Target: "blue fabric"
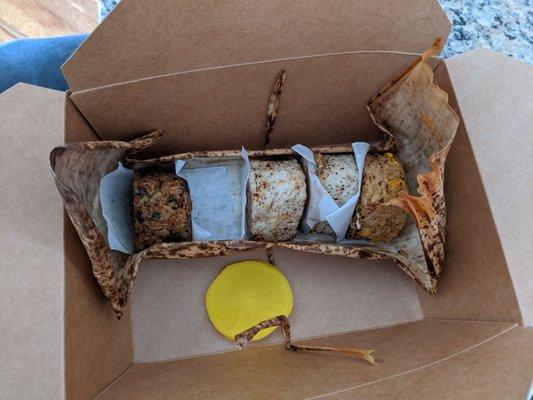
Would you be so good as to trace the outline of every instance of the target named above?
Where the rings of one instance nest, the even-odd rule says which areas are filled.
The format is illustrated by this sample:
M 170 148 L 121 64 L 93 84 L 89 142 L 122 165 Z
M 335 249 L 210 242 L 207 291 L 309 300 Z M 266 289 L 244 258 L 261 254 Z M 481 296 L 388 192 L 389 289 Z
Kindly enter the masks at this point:
M 68 90 L 68 86 L 59 68 L 85 39 L 87 34 L 38 39 L 22 39 L 0 44 L 0 93 L 20 82 L 32 84 L 62 91 Z

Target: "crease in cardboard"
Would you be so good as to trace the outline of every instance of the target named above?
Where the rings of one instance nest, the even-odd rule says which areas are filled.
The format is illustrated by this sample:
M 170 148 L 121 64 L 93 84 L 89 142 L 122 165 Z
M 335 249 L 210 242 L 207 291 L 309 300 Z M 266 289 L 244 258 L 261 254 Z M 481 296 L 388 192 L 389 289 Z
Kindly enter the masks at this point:
M 135 363 L 132 363 L 110 382 L 103 388 L 100 391 L 94 398 L 96 399 L 98 398 L 100 394 L 104 393 L 107 389 L 111 387 L 117 382 L 124 376 L 134 367 Z
M 78 95 L 97 91 L 108 88 L 117 87 L 134 83 L 169 77 L 209 71 L 227 69 L 235 67 L 249 66 L 267 64 L 286 61 L 303 60 L 307 59 L 359 54 L 391 54 L 411 56 L 415 57 L 420 57 L 420 53 L 415 53 L 396 51 L 374 50 L 367 50 L 363 51 L 335 52 L 329 53 L 315 54 L 302 56 L 281 58 L 233 64 L 195 69 L 185 71 L 175 72 L 151 76 L 120 82 L 84 89 L 77 91 L 71 91 L 74 98 Z M 427 60 L 436 62 L 437 66 L 441 59 L 437 56 L 432 56 Z M 435 69 L 436 65 L 432 68 Z
M 78 107 L 71 97 L 72 91 L 68 90 L 65 94 L 65 100 L 64 119 L 63 124 L 65 133 L 67 132 L 71 133 L 80 130 L 80 134 L 90 135 L 96 137 L 90 139 L 96 139 L 102 141 L 103 139 L 90 122 Z M 64 142 L 67 142 L 66 137 Z

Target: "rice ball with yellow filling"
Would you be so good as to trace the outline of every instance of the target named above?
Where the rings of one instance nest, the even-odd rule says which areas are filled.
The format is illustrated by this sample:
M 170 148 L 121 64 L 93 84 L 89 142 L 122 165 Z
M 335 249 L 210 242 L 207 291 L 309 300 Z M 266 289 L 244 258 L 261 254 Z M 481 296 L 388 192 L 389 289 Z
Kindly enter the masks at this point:
M 401 208 L 391 205 L 384 205 L 390 200 L 407 192 L 404 169 L 401 164 L 391 152 L 383 154 L 368 154 L 365 159 L 361 192 L 357 207 L 351 222 L 346 237 L 354 239 L 364 239 L 374 243 L 391 241 L 399 235 L 406 221 L 406 214 Z

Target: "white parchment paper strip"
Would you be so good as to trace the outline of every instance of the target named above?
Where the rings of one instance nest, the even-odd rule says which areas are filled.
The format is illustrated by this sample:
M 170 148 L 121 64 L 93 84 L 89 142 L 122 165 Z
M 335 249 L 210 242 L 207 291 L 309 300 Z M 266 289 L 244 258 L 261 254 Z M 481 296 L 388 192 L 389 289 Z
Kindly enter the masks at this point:
M 100 185 L 100 198 L 102 213 L 107 225 L 107 237 L 110 248 L 124 253 L 131 254 L 135 253 L 134 240 L 133 215 L 133 185 L 134 173 L 131 169 L 126 168 L 119 162 L 116 170 L 105 175 L 102 179 Z
M 192 214 L 192 220 L 193 240 L 197 241 L 208 240 L 236 240 L 245 238 L 245 227 L 246 187 L 249 171 L 249 163 L 246 151 L 243 147 L 241 151 L 242 161 L 237 165 L 224 165 L 222 160 L 216 166 L 210 159 L 176 160 L 175 165 L 176 174 L 188 182 L 193 207 Z
M 362 142 L 353 142 L 352 147 L 356 161 L 358 177 L 358 189 L 355 195 L 340 207 L 322 185 L 316 173 L 316 164 L 314 156 L 311 150 L 305 146 L 298 144 L 292 147 L 293 151 L 301 156 L 306 164 L 309 183 L 309 199 L 303 223 L 303 229 L 307 232 L 315 226 L 318 222 L 327 221 L 334 231 L 338 242 L 344 239 L 360 196 L 365 157 L 369 147 L 368 143 Z

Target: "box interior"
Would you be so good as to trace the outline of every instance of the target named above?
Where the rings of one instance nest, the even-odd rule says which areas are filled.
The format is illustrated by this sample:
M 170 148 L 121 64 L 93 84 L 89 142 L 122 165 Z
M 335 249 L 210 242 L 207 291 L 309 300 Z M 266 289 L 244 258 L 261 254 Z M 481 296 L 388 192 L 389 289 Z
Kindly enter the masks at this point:
M 207 385 L 204 381 L 218 370 L 231 371 L 254 365 L 263 371 L 267 381 L 274 378 L 293 383 L 286 388 L 288 397 L 312 397 L 353 387 L 359 390 L 368 383 L 438 362 L 453 353 L 461 352 L 496 335 L 506 335 L 522 318 L 500 248 L 494 245 L 489 252 L 481 242 L 464 245 L 465 231 L 488 227 L 487 238 L 497 241 L 498 236 L 490 216 L 481 207 L 479 213 L 470 217 L 471 227 L 466 227 L 464 221 L 468 204 L 490 208 L 489 201 L 478 203 L 485 190 L 479 174 L 464 175 L 459 172 L 466 167 L 475 169 L 476 161 L 462 122 L 448 162 L 446 188 L 449 209 L 448 256 L 446 268 L 452 270 L 448 279 L 444 276 L 444 296 L 427 299 L 428 294 L 417 290 L 415 284 L 390 262 L 365 260 L 301 253 L 279 249 L 274 252 L 275 264 L 286 274 L 293 289 L 296 304 L 290 319 L 295 339 L 313 338 L 312 343 L 376 347 L 382 361 L 376 369 L 341 357 L 283 353 L 278 332 L 244 352 L 235 352 L 233 346 L 212 328 L 206 316 L 203 301 L 207 287 L 221 269 L 230 262 L 243 259 L 265 259 L 266 255 L 260 251 L 233 256 L 190 260 L 146 260 L 142 263 L 132 296 L 130 313 L 121 322 L 108 320 L 105 326 L 108 335 L 120 337 L 112 346 L 132 365 L 125 372 L 117 364 L 114 371 L 107 371 L 107 384 L 121 374 L 100 396 L 104 398 L 143 398 L 151 396 L 168 396 L 176 390 L 185 390 L 192 397 L 223 392 L 231 397 L 253 392 L 260 399 L 269 386 L 252 379 L 244 386 L 235 371 Z M 406 53 L 361 53 L 269 62 L 176 74 L 74 93 L 66 101 L 71 107 L 82 111 L 87 120 L 73 114 L 87 130 L 89 120 L 103 139 L 128 139 L 157 127 L 154 121 L 161 119 L 167 131 L 165 145 L 147 152 L 145 156 L 191 150 L 237 148 L 243 144 L 257 148 L 265 111 L 264 106 L 275 75 L 280 68 L 287 67 L 288 76 L 279 117 L 273 137 L 274 147 L 289 146 L 301 140 L 307 145 L 327 144 L 379 137 L 366 112 L 366 103 L 370 97 L 408 67 L 416 58 Z M 460 297 L 445 295 L 464 284 L 464 265 L 470 265 L 469 274 L 478 274 L 488 261 L 497 276 L 484 278 L 480 291 L 497 284 L 502 301 L 490 308 L 476 289 L 463 291 Z M 419 336 L 427 338 L 422 350 L 434 355 L 425 358 L 408 351 L 402 356 L 403 338 L 379 341 L 379 334 L 397 329 L 416 343 Z M 436 83 L 449 93 L 451 106 L 460 113 L 447 67 L 443 61 L 433 59 Z M 303 368 L 321 370 L 321 377 L 310 375 L 321 385 L 305 385 L 304 373 L 296 373 L 303 383 L 295 385 L 296 377 L 290 376 Z M 465 324 L 475 333 L 477 339 L 449 347 Z M 95 368 L 108 354 L 104 349 L 90 362 L 73 359 L 79 370 Z M 505 321 L 510 324 L 430 320 L 436 318 Z M 171 97 L 165 90 L 190 90 L 181 98 Z M 149 112 L 145 113 L 136 105 L 142 92 Z M 391 364 L 394 357 L 405 357 L 394 372 Z M 70 381 L 71 393 L 81 393 L 78 382 Z M 104 388 L 95 384 L 92 392 L 86 387 L 84 392 L 96 394 Z M 354 364 L 353 371 L 344 373 L 346 361 Z M 395 344 L 390 354 L 386 352 L 384 342 Z M 237 87 L 231 98 L 226 96 L 230 87 Z M 67 111 L 66 120 L 73 128 L 75 124 Z M 94 344 L 86 343 L 87 351 L 94 352 Z M 255 93 L 240 102 L 246 91 Z M 224 112 L 232 118 L 218 120 Z M 322 133 L 312 136 L 313 126 Z M 207 104 L 200 102 L 205 95 L 210 99 Z M 110 310 L 98 310 L 110 317 Z M 211 135 L 225 129 L 224 135 Z M 261 90 L 252 85 L 256 79 Z M 122 101 L 105 100 L 109 96 Z M 318 115 L 307 117 L 317 110 Z M 263 365 L 263 357 L 270 361 Z
M 26 375 L 16 374 L 17 387 L 6 387 L 14 396 L 56 393 L 64 380 L 67 398 L 112 398 L 172 398 L 178 393 L 191 397 L 221 396 L 262 398 L 267 393 L 279 396 L 281 387 L 289 397 L 317 396 L 370 398 L 395 391 L 408 398 L 426 398 L 437 389 L 444 399 L 470 396 L 523 398 L 528 389 L 533 362 L 531 332 L 512 323 L 480 321 L 454 321 L 449 318 L 517 320 L 518 311 L 504 299 L 512 288 L 496 283 L 506 281 L 507 268 L 499 263 L 482 265 L 475 262 L 467 268 L 457 260 L 447 264 L 442 296 L 430 297 L 423 292 L 417 300 L 413 283 L 391 264 L 321 256 L 328 264 L 311 264 L 297 254 L 275 255 L 282 264 L 287 257 L 294 260 L 285 272 L 291 280 L 310 269 L 310 276 L 323 278 L 326 271 L 333 271 L 323 285 L 304 279 L 296 282 L 295 291 L 307 292 L 308 283 L 319 297 L 300 315 L 311 320 L 297 318 L 295 324 L 306 328 L 305 335 L 321 331 L 329 323 L 337 323 L 334 329 L 345 333 L 329 335 L 308 341 L 313 344 L 374 347 L 379 364 L 375 368 L 343 356 L 287 353 L 280 345 L 262 346 L 201 357 L 186 357 L 165 362 L 147 363 L 134 362 L 134 336 L 141 331 L 132 329 L 131 313 L 118 322 L 94 280 L 86 253 L 67 217 L 57 230 L 48 230 L 61 219 L 59 196 L 37 185 L 21 187 L 26 195 L 50 194 L 49 218 L 43 218 L 43 208 L 25 210 L 24 216 L 11 213 L 11 231 L 29 240 L 34 237 L 22 228 L 28 217 L 33 219 L 32 229 L 63 235 L 63 241 L 52 241 L 46 245 L 56 256 L 64 249 L 64 260 L 50 260 L 28 253 L 29 259 L 3 252 L 7 260 L 16 260 L 18 279 L 26 279 L 28 290 L 27 297 L 13 296 L 26 311 L 8 323 L 19 327 L 10 347 L 17 347 L 22 358 L 24 349 L 31 349 L 31 362 L 23 366 Z M 145 325 L 149 331 L 178 310 L 185 316 L 184 322 L 151 339 L 151 346 L 161 340 L 174 351 L 187 352 L 175 344 L 176 337 L 195 346 L 194 352 L 206 351 L 204 345 L 227 343 L 204 334 L 205 343 L 197 343 L 188 330 L 185 302 L 191 305 L 190 315 L 201 314 L 203 293 L 194 293 L 195 286 L 187 283 L 187 279 L 202 281 L 197 276 L 213 274 L 229 259 L 194 260 L 195 264 L 148 261 L 141 267 L 137 294 L 163 289 L 161 296 L 176 297 L 176 303 L 167 309 L 152 310 L 146 306 Z M 21 85 L 1 97 L 2 111 L 9 110 L 12 124 L 6 125 L 6 136 L 16 131 L 28 138 L 47 139 L 43 142 L 33 140 L 24 153 L 37 156 L 51 147 L 53 138 L 42 134 L 43 127 L 61 136 L 63 131 L 56 121 L 61 121 L 63 102 L 47 90 Z M 65 100 L 67 140 L 80 141 L 97 139 L 66 96 Z M 64 289 L 64 307 L 39 295 L 39 304 L 46 305 L 46 312 L 37 305 L 29 307 L 30 299 L 43 284 L 43 275 L 36 274 L 33 260 L 39 260 L 39 269 L 46 273 L 55 300 Z M 380 298 L 406 301 L 399 308 L 412 308 L 415 321 L 406 323 L 384 320 L 396 312 L 393 301 L 388 315 L 377 303 Z M 39 334 L 39 346 L 45 351 L 38 353 L 25 339 L 29 326 L 35 326 L 36 315 L 49 316 L 37 324 L 51 333 L 45 337 Z M 477 287 L 468 291 L 461 289 L 461 282 L 483 272 L 488 266 L 492 273 L 485 274 Z M 326 320 L 314 318 L 316 306 L 332 313 L 346 313 L 339 318 Z M 361 322 L 368 324 L 396 324 L 390 327 L 346 333 L 364 325 L 354 325 Z M 456 229 L 449 236 L 449 249 L 453 253 L 463 239 Z M 46 181 L 46 159 L 30 172 Z M 481 307 L 486 301 L 483 290 L 496 292 L 497 297 L 491 296 L 494 311 Z M 23 377 L 34 371 L 32 382 L 38 377 L 39 386 L 23 384 Z M 32 369 L 39 354 L 39 368 L 49 364 L 48 373 L 42 374 Z M 438 308 L 438 301 L 443 307 L 442 320 L 428 319 Z M 447 180 L 453 194 L 459 196 L 464 191 L 455 192 L 459 178 Z M 43 122 L 39 126 L 24 124 L 29 114 Z M 10 158 L 9 163 L 22 167 L 27 161 L 23 158 Z M 62 354 L 64 349 L 64 366 L 48 354 Z M 132 307 L 134 324 L 139 304 L 134 296 Z M 168 280 L 176 287 L 167 290 L 158 283 Z M 477 199 L 468 195 L 466 207 L 477 205 Z M 58 329 L 59 317 L 63 309 L 65 329 Z M 337 301 L 340 293 L 343 302 L 355 302 L 351 309 Z M 163 319 L 150 321 L 156 312 L 163 312 Z M 479 310 L 464 309 L 469 303 L 477 303 Z M 450 206 L 450 218 L 457 214 L 459 207 Z M 153 357 L 160 349 L 151 347 L 146 353 Z M 387 298 L 387 290 L 395 286 L 399 290 Z M 473 159 L 469 146 L 461 155 Z M 464 219 L 457 219 L 454 223 L 465 228 Z M 506 373 L 505 385 L 499 378 L 503 369 Z M 428 312 L 425 308 L 428 299 L 434 302 Z M 481 244 L 473 242 L 471 251 L 476 251 Z M 356 313 L 360 321 L 354 321 L 350 312 Z M 63 272 L 52 270 L 59 263 Z M 419 300 L 425 313 L 420 315 Z M 316 286 L 323 286 L 327 290 L 316 290 Z M 5 150 L 14 149 L 9 142 Z M 11 113 L 15 106 L 20 112 Z M 466 378 L 457 382 L 458 375 Z M 217 336 L 209 326 L 208 332 Z M 270 343 L 279 337 L 271 336 Z
M 332 354 L 290 353 L 282 348 L 277 330 L 266 340 L 239 352 L 214 331 L 206 317 L 203 302 L 206 286 L 227 263 L 246 258 L 265 259 L 263 251 L 220 258 L 185 260 L 147 260 L 142 262 L 128 311 L 119 322 L 94 279 L 86 252 L 67 216 L 59 212 L 60 199 L 45 201 L 55 207 L 47 219 L 40 209 L 27 208 L 25 215 L 9 212 L 9 231 L 29 239 L 39 229 L 63 240 L 47 239 L 45 256 L 18 252 L 20 241 L 1 240 L 3 258 L 25 266 L 9 277 L 27 281 L 28 292 L 5 291 L 17 311 L 31 303 L 34 316 L 13 311 L 16 333 L 8 347 L 30 348 L 24 333 L 41 324 L 51 332 L 40 347 L 64 355 L 63 363 L 45 353 L 23 367 L 29 372 L 46 365 L 65 376 L 32 373 L 48 385 L 38 388 L 54 394 L 63 381 L 66 398 L 132 399 L 216 397 L 363 398 L 387 397 L 394 391 L 404 398 L 427 398 L 438 393 L 440 398 L 524 398 L 530 385 L 533 366 L 533 332 L 516 324 L 532 324 L 530 246 L 525 239 L 533 224 L 531 211 L 508 207 L 509 200 L 500 194 L 513 192 L 516 208 L 530 204 L 531 190 L 521 176 L 531 152 L 529 125 L 521 117 L 531 119 L 531 68 L 490 54 L 477 52 L 443 62 L 432 58 L 436 83 L 448 92 L 450 104 L 463 117 L 446 166 L 446 194 L 448 210 L 447 261 L 436 297 L 423 292 L 392 263 L 274 250 L 275 262 L 287 276 L 294 290 L 295 306 L 290 318 L 295 339 L 311 338 L 309 344 L 375 348 L 378 366 Z M 330 1 L 270 2 L 266 11 L 262 1 L 236 2 L 211 10 L 207 18 L 202 1 L 162 2 L 160 12 L 150 13 L 148 1 L 124 0 L 63 68 L 73 91 L 61 101 L 52 101 L 39 89 L 23 87 L 2 95 L 1 110 L 10 112 L 4 138 L 17 133 L 29 138 L 62 137 L 52 119 L 64 114 L 64 142 L 128 139 L 158 128 L 167 134 L 145 157 L 192 150 L 258 148 L 263 145 L 265 108 L 278 69 L 287 68 L 287 80 L 271 147 L 330 144 L 377 139 L 378 133 L 366 111 L 367 101 L 417 59 L 415 54 L 424 50 L 438 34 L 446 37 L 451 26 L 435 0 L 346 2 L 344 12 L 331 13 Z M 25 154 L 31 158 L 47 153 L 53 144 L 36 140 L 19 148 L 6 140 L 6 154 Z M 52 194 L 37 184 L 46 181 L 43 164 L 31 172 L 40 177 L 22 193 L 29 198 Z M 26 157 L 6 157 L 9 168 L 26 168 Z M 499 154 L 508 163 L 492 169 L 493 154 Z M 14 393 L 31 386 L 27 378 L 18 380 Z M 50 299 L 36 291 L 46 283 L 47 293 L 64 293 Z M 2 197 L 2 210 L 13 210 L 11 197 Z M 34 271 L 45 265 L 49 282 Z M 32 232 L 25 231 L 30 216 L 35 221 Z M 500 138 L 511 144 L 502 149 Z M 514 230 L 527 233 L 518 238 Z M 15 290 L 17 283 L 5 280 Z M 261 18 L 271 12 L 275 18 Z

